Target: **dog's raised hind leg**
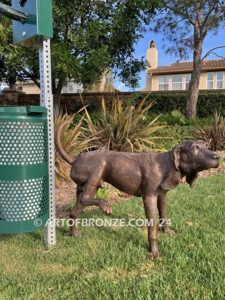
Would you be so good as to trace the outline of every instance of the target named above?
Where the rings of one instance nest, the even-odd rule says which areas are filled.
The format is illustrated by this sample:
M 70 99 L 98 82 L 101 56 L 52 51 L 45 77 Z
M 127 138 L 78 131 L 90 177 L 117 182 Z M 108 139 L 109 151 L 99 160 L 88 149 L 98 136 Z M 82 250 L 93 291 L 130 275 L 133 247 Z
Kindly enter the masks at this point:
M 84 206 L 93 206 L 91 205 L 97 206 L 107 215 L 113 214 L 112 213 L 112 208 L 110 204 L 108 202 L 101 198 L 94 198 L 95 195 L 99 186 L 99 183 L 97 182 L 88 182 L 84 185 L 83 189 L 83 193 L 81 199 L 81 204 Z

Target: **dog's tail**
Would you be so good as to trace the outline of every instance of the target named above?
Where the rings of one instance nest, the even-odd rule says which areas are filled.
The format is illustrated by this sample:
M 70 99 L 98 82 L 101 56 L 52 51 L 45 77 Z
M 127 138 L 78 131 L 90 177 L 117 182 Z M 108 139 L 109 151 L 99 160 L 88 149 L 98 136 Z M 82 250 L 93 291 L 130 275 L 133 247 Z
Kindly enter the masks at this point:
M 76 158 L 73 158 L 67 153 L 66 152 L 63 148 L 61 142 L 61 133 L 65 125 L 73 123 L 72 122 L 72 120 L 64 120 L 66 121 L 62 121 L 58 126 L 55 131 L 55 144 L 58 151 L 64 160 L 65 160 L 70 164 L 72 164 L 75 159 Z

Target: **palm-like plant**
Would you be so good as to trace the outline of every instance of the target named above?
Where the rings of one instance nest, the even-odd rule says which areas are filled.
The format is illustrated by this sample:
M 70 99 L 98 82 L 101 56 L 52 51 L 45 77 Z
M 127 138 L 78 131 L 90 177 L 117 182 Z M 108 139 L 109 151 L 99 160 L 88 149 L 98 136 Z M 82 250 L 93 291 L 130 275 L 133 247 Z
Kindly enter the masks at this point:
M 147 97 L 146 97 L 135 107 L 122 103 L 119 99 L 114 101 L 112 107 L 111 111 L 107 111 L 104 100 L 102 100 L 102 107 L 100 120 L 93 122 L 88 112 L 85 107 L 84 125 L 82 134 L 84 138 L 94 134 L 97 138 L 92 141 L 92 149 L 100 149 L 107 146 L 108 150 L 123 151 L 139 151 L 148 150 L 150 146 L 155 145 L 154 140 L 163 138 L 161 137 L 156 137 L 151 135 L 166 126 L 158 125 L 156 123 L 160 116 L 160 115 L 147 124 L 144 124 L 143 119 L 146 112 L 152 107 L 152 103 L 144 107 Z
M 225 148 L 225 117 L 221 116 L 219 113 L 215 112 L 213 117 L 210 122 L 208 122 L 202 125 L 197 126 L 197 127 L 192 133 L 192 137 L 197 139 L 201 139 L 207 143 L 209 148 L 214 151 L 219 150 L 224 150 Z

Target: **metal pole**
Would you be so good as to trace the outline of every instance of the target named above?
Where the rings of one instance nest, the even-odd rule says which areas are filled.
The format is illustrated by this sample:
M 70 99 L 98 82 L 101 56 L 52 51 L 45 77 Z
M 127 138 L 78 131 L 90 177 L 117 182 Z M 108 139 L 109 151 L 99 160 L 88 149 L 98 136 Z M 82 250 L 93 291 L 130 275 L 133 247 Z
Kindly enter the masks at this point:
M 56 242 L 55 217 L 55 173 L 54 167 L 55 163 L 54 158 L 54 126 L 53 103 L 52 87 L 51 66 L 51 57 L 50 40 L 49 38 L 45 38 L 40 46 L 39 51 L 40 78 L 40 87 L 41 91 L 40 96 L 40 105 L 47 107 L 48 136 L 48 145 L 49 167 L 49 213 L 50 211 L 49 221 L 47 225 L 44 229 L 44 238 L 45 244 L 49 247 L 53 246 Z

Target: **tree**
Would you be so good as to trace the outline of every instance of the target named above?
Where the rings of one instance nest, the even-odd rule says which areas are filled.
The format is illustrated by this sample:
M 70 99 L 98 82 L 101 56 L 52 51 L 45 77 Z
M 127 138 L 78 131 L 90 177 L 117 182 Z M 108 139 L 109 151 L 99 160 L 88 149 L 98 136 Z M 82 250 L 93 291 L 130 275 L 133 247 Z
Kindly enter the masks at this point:
M 141 37 L 144 30 L 144 24 L 149 24 L 151 18 L 160 0 L 71 0 L 53 0 L 53 18 L 54 36 L 52 40 L 52 61 L 53 91 L 56 101 L 60 102 L 60 96 L 64 83 L 72 78 L 78 83 L 82 83 L 84 86 L 89 85 L 99 80 L 104 71 L 109 69 L 115 72 L 125 84 L 132 86 L 137 86 L 138 80 L 138 73 L 145 68 L 145 59 L 137 60 L 134 56 L 134 46 Z M 38 51 L 37 47 L 31 50 L 31 55 L 21 46 L 12 46 L 12 40 L 10 46 L 1 50 L 0 55 L 3 55 L 8 62 L 10 57 L 15 58 L 17 71 L 22 72 L 22 77 L 27 78 L 31 78 L 38 86 Z M 6 34 L 3 29 L 0 32 L 0 38 Z M 11 39 L 11 34 L 9 31 L 7 36 Z M 23 57 L 26 52 L 27 57 Z
M 24 47 L 20 46 L 14 46 L 13 43 L 12 29 L 11 20 L 0 15 L 0 82 L 3 82 L 9 85 L 10 88 L 15 88 L 16 81 L 23 81 L 30 77 L 39 87 L 40 85 L 38 80 L 39 76 L 39 72 L 37 48 L 30 48 L 28 49 Z M 9 0 L 4 0 L 4 4 L 10 5 L 11 1 Z M 27 67 L 28 67 L 29 65 L 29 71 Z
M 225 19 L 225 6 L 224 1 L 216 0 L 165 0 L 164 2 L 165 8 L 163 18 L 161 14 L 157 19 L 154 28 L 155 32 L 163 32 L 163 36 L 173 44 L 166 48 L 166 52 L 174 54 L 181 59 L 188 58 L 191 51 L 193 54 L 193 71 L 192 73 L 187 96 L 187 102 L 186 111 L 188 119 L 196 119 L 196 108 L 199 91 L 199 81 L 201 69 L 201 62 L 205 56 L 202 57 L 202 48 L 205 37 L 210 32 L 216 34 L 219 28 L 223 23 Z M 210 50 L 208 54 L 212 53 Z
M 6 18 L 0 18 L 0 82 L 4 82 L 4 83 L 8 84 L 11 89 L 14 89 L 17 81 L 23 81 L 27 78 L 31 78 L 39 86 L 38 77 L 39 75 L 38 62 L 32 58 L 37 57 L 37 49 L 28 49 L 20 46 L 16 46 L 12 45 L 12 36 L 11 21 Z M 30 67 L 29 72 L 27 69 L 28 64 Z

